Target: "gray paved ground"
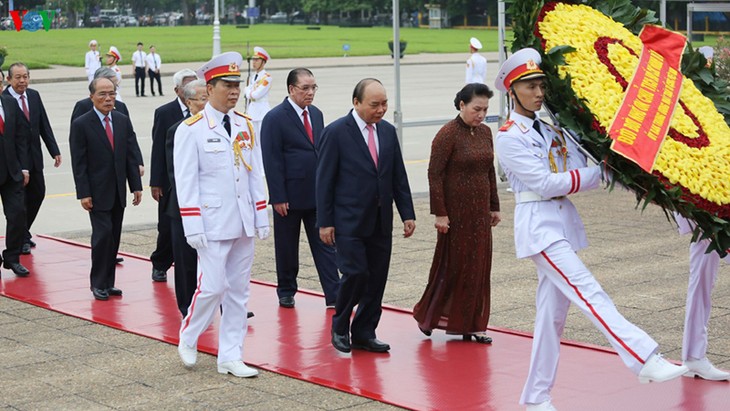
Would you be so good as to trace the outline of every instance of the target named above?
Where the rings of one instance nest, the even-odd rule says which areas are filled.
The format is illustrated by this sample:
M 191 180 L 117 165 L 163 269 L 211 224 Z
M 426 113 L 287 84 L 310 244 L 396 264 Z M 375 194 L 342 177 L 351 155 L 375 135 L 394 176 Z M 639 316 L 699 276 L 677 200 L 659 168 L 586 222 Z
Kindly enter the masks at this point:
M 213 356 L 202 355 L 195 371 L 190 373 L 182 367 L 173 346 L 0 297 L 0 409 L 41 410 L 75 409 L 92 410 L 121 409 L 161 409 L 360 410 L 393 409 L 385 404 L 267 372 L 254 380 L 227 378 L 216 374 Z M 612 297 L 622 313 L 653 336 L 669 359 L 680 358 L 689 237 L 680 237 L 658 208 L 652 206 L 642 213 L 635 209 L 633 197 L 626 192 L 597 190 L 572 196 L 585 221 L 591 247 L 581 253 L 582 258 Z M 514 258 L 512 223 L 514 201 L 502 185 L 500 190 L 504 221 L 494 231 L 494 264 L 492 276 L 492 326 L 532 332 L 536 278 L 532 263 Z M 418 217 L 416 234 L 410 239 L 398 238 L 401 227 L 396 225 L 391 275 L 385 297 L 386 304 L 410 309 L 420 296 L 427 279 L 435 241 L 432 217 L 428 215 L 428 197 L 422 188 L 414 194 Z M 730 283 L 727 278 L 730 268 L 722 265 L 715 291 L 710 329 L 710 358 L 721 367 L 730 368 Z M 155 235 L 154 225 L 149 220 L 124 226 L 123 251 L 147 255 L 154 249 Z M 565 335 L 567 339 L 606 345 L 602 336 L 577 310 L 571 309 Z M 254 274 L 255 279 L 275 281 L 272 240 L 257 244 Z M 302 245 L 301 287 L 318 290 L 318 284 L 312 261 Z M 88 220 L 79 217 L 77 228 L 43 232 L 89 243 Z M 423 187 L 425 167 L 415 157 L 408 169 L 413 186 Z M 68 215 L 55 213 L 52 200 L 45 211 L 57 219 Z M 448 404 L 433 404 L 435 408 L 449 409 Z M 414 322 L 412 333 L 419 333 Z M 389 335 L 378 335 L 387 342 Z

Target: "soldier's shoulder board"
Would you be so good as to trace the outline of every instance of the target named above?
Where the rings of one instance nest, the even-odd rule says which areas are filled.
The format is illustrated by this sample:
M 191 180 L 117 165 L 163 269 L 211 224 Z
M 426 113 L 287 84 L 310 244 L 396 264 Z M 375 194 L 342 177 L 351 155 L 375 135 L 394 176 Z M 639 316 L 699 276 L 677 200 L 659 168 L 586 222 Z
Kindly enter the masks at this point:
M 251 120 L 251 118 L 247 115 L 239 111 L 234 110 L 234 113 L 249 120 Z
M 507 131 L 516 123 L 512 120 L 507 120 L 499 129 L 499 131 Z
M 189 126 L 195 123 L 201 119 L 203 118 L 203 116 L 202 112 L 200 112 L 188 118 L 184 121 L 185 124 Z

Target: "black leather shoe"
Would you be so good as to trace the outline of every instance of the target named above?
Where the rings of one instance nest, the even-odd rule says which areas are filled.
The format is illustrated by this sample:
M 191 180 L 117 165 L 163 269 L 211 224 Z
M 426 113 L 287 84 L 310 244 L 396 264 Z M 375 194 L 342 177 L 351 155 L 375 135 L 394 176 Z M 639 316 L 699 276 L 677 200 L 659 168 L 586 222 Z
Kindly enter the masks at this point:
M 375 338 L 363 341 L 352 340 L 352 349 L 358 349 L 373 352 L 379 353 L 383 353 L 388 352 L 390 348 L 389 344 L 382 342 Z
M 285 296 L 287 297 L 283 297 L 279 298 L 279 304 L 281 307 L 288 308 L 293 308 L 295 305 L 295 301 L 293 296 Z
M 350 340 L 348 335 L 343 335 L 337 334 L 333 332 L 331 341 L 334 348 L 341 352 L 345 353 L 349 353 L 351 350 Z
M 29 244 L 31 248 L 34 248 L 38 245 L 35 242 L 30 239 L 29 239 L 25 242 L 28 244 Z
M 111 287 L 106 290 L 108 295 L 111 296 L 122 296 L 123 293 L 121 289 L 115 287 Z
M 255 316 L 254 312 L 250 311 L 247 314 L 247 318 L 251 318 Z
M 31 245 L 27 243 L 24 243 L 21 247 L 21 254 L 26 255 L 32 254 L 31 253 Z
M 91 287 L 91 290 L 94 297 L 97 300 L 105 301 L 109 299 L 109 295 L 107 291 L 108 290 Z
M 21 277 L 28 277 L 30 273 L 28 269 L 18 262 L 13 263 L 9 263 L 5 262 L 3 266 L 7 269 L 11 270 L 16 276 Z
M 471 341 L 472 337 L 477 343 L 484 344 L 491 344 L 493 340 L 491 340 L 493 339 L 485 334 L 479 333 L 477 334 L 464 334 L 462 338 L 464 342 L 465 341 Z
M 152 273 L 152 280 L 156 282 L 166 282 L 167 280 L 167 273 L 161 270 L 153 268 Z
M 115 262 L 116 264 L 120 264 L 123 263 L 124 259 L 125 258 L 120 257 L 116 257 Z

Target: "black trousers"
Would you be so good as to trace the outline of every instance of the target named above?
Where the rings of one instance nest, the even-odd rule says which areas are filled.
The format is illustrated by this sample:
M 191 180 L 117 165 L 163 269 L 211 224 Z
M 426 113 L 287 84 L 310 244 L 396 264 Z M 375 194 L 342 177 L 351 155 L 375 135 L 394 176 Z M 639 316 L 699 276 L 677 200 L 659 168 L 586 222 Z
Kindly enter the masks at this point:
M 171 266 L 173 262 L 173 246 L 171 242 L 171 233 L 170 229 L 171 223 L 171 219 L 165 211 L 166 201 L 160 201 L 158 204 L 158 222 L 157 229 L 158 233 L 157 238 L 156 248 L 151 255 L 150 259 L 154 268 L 166 272 Z
M 332 322 L 332 331 L 338 334 L 345 335 L 350 333 L 353 340 L 365 341 L 377 337 L 375 332 L 382 313 L 382 301 L 388 275 L 392 246 L 392 233 L 382 235 L 380 216 L 378 218 L 373 235 L 366 237 L 359 237 L 339 235 L 335 229 L 335 238 L 337 250 L 337 263 L 342 276 L 341 282 Z M 357 305 L 357 310 L 351 324 L 350 320 L 353 309 Z
M 91 242 L 91 251 L 92 263 L 90 275 L 91 286 L 95 288 L 104 289 L 114 287 L 115 283 L 116 256 L 119 249 L 122 224 L 123 221 L 124 209 L 117 198 L 114 205 L 111 210 L 104 211 L 92 209 L 89 213 L 92 227 Z
M 156 73 L 155 71 L 150 69 L 149 71 L 148 69 L 148 75 L 150 79 L 150 90 L 153 95 L 155 94 L 154 91 L 154 80 L 156 79 L 157 80 L 159 95 L 163 95 L 161 83 L 161 78 L 160 73 Z
M 182 222 L 181 218 L 172 218 L 168 216 L 170 220 L 171 236 L 171 240 L 174 258 L 175 293 L 178 307 L 183 317 L 187 316 L 187 311 L 190 304 L 197 285 L 197 254 L 196 250 L 189 246 L 186 241 Z
M 321 242 L 316 224 L 316 209 L 310 210 L 288 210 L 288 214 L 285 218 L 274 211 L 274 235 L 277 277 L 277 293 L 278 297 L 294 296 L 297 291 L 297 277 L 299 269 L 299 243 L 302 223 L 303 222 L 310 249 L 325 297 L 326 305 L 335 304 L 339 287 L 339 276 L 337 270 L 335 248 Z
M 22 181 L 18 183 L 6 175 L 5 181 L 0 184 L 0 197 L 2 201 L 3 210 L 6 220 L 6 248 L 2 253 L 2 258 L 5 264 L 15 263 L 19 262 L 19 255 L 26 231 L 26 220 L 24 198 L 25 192 Z
M 146 80 L 145 71 L 145 67 L 135 67 L 135 90 L 137 96 L 143 95 L 144 97 L 145 91 L 145 78 Z M 140 87 L 140 82 L 141 84 L 141 90 Z
M 24 236 L 24 242 L 28 242 L 32 237 L 30 229 L 38 214 L 44 199 L 45 198 L 46 188 L 43 170 L 29 170 L 30 176 L 29 184 L 25 186 L 25 204 L 26 224 Z

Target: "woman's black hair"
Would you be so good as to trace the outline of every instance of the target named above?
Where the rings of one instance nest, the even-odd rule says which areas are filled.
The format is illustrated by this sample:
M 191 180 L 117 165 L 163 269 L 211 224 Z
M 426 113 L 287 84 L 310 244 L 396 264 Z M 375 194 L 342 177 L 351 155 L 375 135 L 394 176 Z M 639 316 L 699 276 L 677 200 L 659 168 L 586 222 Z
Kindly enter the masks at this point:
M 466 105 L 470 103 L 472 99 L 476 96 L 485 97 L 489 99 L 494 96 L 492 91 L 489 87 L 482 83 L 470 83 L 463 87 L 456 95 L 454 102 L 455 108 L 460 111 L 460 103 L 462 102 Z

